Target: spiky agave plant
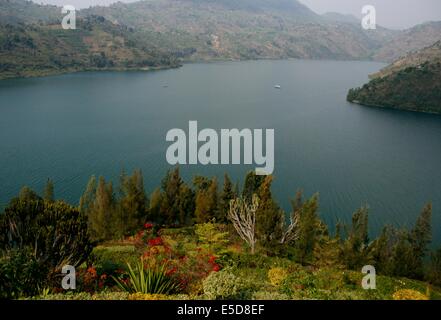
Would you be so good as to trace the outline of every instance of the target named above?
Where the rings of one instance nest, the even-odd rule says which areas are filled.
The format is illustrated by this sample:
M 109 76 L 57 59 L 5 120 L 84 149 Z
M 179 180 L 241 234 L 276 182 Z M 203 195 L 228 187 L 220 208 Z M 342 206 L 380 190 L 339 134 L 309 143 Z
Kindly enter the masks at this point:
M 145 268 L 142 258 L 132 269 L 131 263 L 127 263 L 129 280 L 127 283 L 122 280 L 112 276 L 119 288 L 127 292 L 132 293 L 157 294 L 168 294 L 178 292 L 180 287 L 177 281 L 166 274 L 166 266 L 164 265 L 154 268 Z

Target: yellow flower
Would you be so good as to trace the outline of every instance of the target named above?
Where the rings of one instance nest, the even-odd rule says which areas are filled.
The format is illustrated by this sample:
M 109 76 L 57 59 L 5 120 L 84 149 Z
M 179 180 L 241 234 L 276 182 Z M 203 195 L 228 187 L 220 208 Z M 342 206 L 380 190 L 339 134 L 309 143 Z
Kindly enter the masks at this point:
M 396 291 L 393 295 L 393 299 L 396 300 L 428 300 L 428 297 L 420 292 L 415 290 L 409 289 L 403 289 Z

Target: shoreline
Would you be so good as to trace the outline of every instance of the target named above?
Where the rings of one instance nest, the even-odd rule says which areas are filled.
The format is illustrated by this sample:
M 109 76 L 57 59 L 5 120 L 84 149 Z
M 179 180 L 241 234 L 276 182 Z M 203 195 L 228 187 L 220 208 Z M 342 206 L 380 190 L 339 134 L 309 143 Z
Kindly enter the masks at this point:
M 177 69 L 183 66 L 183 64 L 177 64 L 179 65 L 162 66 L 152 67 L 130 68 L 93 68 L 75 69 L 55 70 L 57 71 L 41 70 L 37 71 L 34 73 L 31 72 L 21 75 L 3 76 L 5 75 L 0 74 L 0 81 L 7 80 L 29 79 L 32 78 L 42 78 L 46 77 L 62 75 L 67 74 L 71 74 L 83 72 L 126 72 L 130 71 L 137 72 L 147 72 L 173 69 Z

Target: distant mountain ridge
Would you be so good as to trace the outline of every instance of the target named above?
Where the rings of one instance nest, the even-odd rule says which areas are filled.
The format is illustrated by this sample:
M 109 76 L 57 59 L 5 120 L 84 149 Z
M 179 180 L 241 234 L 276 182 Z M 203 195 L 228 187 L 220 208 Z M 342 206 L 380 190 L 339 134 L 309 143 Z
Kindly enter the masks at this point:
M 115 3 L 109 6 L 98 6 L 77 11 L 78 19 L 86 20 L 90 17 L 100 16 L 116 28 L 122 27 L 130 39 L 137 42 L 136 47 L 149 51 L 149 55 L 163 55 L 166 61 L 178 59 L 184 62 L 195 61 L 302 58 L 309 59 L 362 60 L 390 61 L 412 50 L 419 49 L 441 39 L 441 22 L 421 25 L 405 31 L 388 30 L 378 25 L 377 30 L 363 30 L 355 17 L 334 13 L 319 15 L 296 0 L 146 0 L 130 3 Z M 48 29 L 48 26 L 60 24 L 63 17 L 60 7 L 39 5 L 30 1 L 20 0 L 1 0 L 0 5 L 0 25 L 7 25 Z M 53 37 L 46 45 L 46 49 L 41 51 L 47 53 L 51 43 L 57 43 Z M 7 39 L 6 29 L 1 28 L 0 39 Z M 162 57 L 156 56 L 154 61 L 160 61 Z M 10 50 L 9 55 L 14 56 L 14 52 Z

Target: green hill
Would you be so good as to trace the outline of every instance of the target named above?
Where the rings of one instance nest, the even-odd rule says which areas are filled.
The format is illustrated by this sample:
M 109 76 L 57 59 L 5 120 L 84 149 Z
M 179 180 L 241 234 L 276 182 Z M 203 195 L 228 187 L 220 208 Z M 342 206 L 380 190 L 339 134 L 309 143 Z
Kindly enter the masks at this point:
M 0 79 L 18 77 L 41 76 L 60 73 L 89 70 L 114 70 L 143 69 L 167 67 L 173 67 L 179 65 L 175 57 L 166 52 L 161 51 L 137 41 L 136 34 L 127 27 L 116 25 L 99 16 L 90 16 L 77 22 L 77 30 L 64 30 L 59 23 L 54 24 L 10 25 L 0 25 Z
M 405 57 L 396 61 L 378 73 L 373 75 L 373 79 L 362 87 L 350 90 L 347 97 L 348 101 L 365 105 L 391 108 L 414 111 L 436 113 L 441 113 L 441 40 L 436 43 L 418 52 L 412 53 Z

